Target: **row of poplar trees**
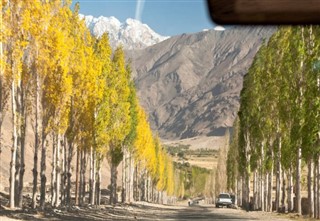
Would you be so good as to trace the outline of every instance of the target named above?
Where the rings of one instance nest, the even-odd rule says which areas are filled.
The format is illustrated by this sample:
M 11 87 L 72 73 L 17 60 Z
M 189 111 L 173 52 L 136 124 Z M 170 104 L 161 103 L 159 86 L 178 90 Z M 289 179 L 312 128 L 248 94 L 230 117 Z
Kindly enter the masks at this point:
M 26 141 L 26 128 L 33 128 L 34 134 L 33 150 L 34 154 L 34 163 L 28 162 L 33 172 L 32 207 L 44 209 L 47 202 L 51 202 L 52 206 L 71 205 L 73 194 L 75 188 L 75 204 L 100 204 L 101 196 L 101 163 L 106 158 L 111 168 L 110 203 L 117 203 L 117 167 L 123 160 L 122 201 L 139 200 L 154 200 L 159 202 L 166 195 L 172 195 L 176 192 L 173 163 L 161 146 L 159 139 L 153 136 L 146 116 L 137 99 L 129 65 L 127 64 L 121 47 L 112 52 L 106 33 L 99 39 L 92 37 L 84 22 L 78 18 L 79 5 L 75 6 L 74 13 L 70 9 L 71 2 L 67 0 L 1 0 L 1 33 L 0 112 L 0 137 L 2 133 L 1 128 L 6 113 L 11 114 L 12 124 L 12 139 L 10 173 L 10 207 L 23 207 L 23 202 Z M 48 188 L 47 165 L 52 164 L 51 179 L 51 188 Z M 85 197 L 87 182 L 89 182 L 89 203 Z M 47 153 L 52 153 L 51 163 L 48 159 Z M 73 172 L 73 161 L 76 161 L 76 168 Z
M 234 132 L 228 155 L 228 188 L 237 193 L 238 203 L 246 207 L 250 206 L 254 209 L 260 209 L 264 211 L 287 211 L 301 214 L 302 190 L 307 190 L 308 210 L 310 217 L 320 218 L 320 72 L 320 26 L 294 26 L 292 27 L 279 27 L 267 43 L 262 45 L 254 60 L 252 65 L 244 79 L 243 87 L 240 100 L 241 104 L 239 114 L 234 126 Z

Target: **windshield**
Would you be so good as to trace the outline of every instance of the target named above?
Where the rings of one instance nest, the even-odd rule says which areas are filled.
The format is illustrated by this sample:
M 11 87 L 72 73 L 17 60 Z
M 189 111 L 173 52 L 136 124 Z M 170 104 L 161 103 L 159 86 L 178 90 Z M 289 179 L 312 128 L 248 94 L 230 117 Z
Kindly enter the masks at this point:
M 231 197 L 227 194 L 221 194 L 220 193 L 219 198 L 229 198 Z
M 21 213 L 14 208 L 31 207 L 21 212 L 38 210 L 43 214 L 65 215 L 61 219 L 68 217 L 70 206 L 84 215 L 83 219 L 101 219 L 112 210 L 104 205 L 120 205 L 118 221 L 129 204 L 132 214 L 138 207 L 137 220 L 148 220 L 144 217 L 171 218 L 169 209 L 158 217 L 155 210 L 144 214 L 140 203 L 161 205 L 208 206 L 206 220 L 216 220 L 208 218 L 216 207 L 243 208 L 247 210 L 293 212 L 311 217 L 320 218 L 320 188 L 320 25 L 270 26 L 240 26 L 233 24 L 219 24 L 211 21 L 205 0 L 1 0 L 0 9 L 0 207 L 10 207 L 10 211 Z M 232 0 L 226 2 L 237 2 L 234 9 L 220 0 L 225 9 L 222 14 L 230 14 L 230 9 L 252 12 L 255 2 L 274 6 L 265 0 Z M 173 220 L 183 219 L 187 210 L 181 206 L 177 215 Z M 309 10 L 318 10 L 309 4 Z M 257 4 L 258 8 L 269 9 Z M 98 210 L 103 214 L 94 214 Z

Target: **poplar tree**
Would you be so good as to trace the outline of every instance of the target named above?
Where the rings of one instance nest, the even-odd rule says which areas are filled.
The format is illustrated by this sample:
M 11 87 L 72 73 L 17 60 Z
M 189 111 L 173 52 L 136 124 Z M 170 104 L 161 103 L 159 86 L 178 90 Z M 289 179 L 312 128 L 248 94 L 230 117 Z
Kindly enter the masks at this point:
M 86 107 L 86 100 L 81 96 L 85 96 L 84 92 L 86 91 L 86 68 L 87 62 L 86 55 L 85 51 L 87 46 L 85 41 L 87 36 L 88 36 L 86 27 L 84 21 L 80 21 L 79 16 L 79 4 L 76 4 L 74 11 L 70 19 L 72 23 L 73 27 L 70 33 L 74 42 L 73 44 L 74 46 L 71 51 L 70 56 L 70 60 L 72 61 L 70 65 L 70 73 L 72 77 L 72 92 L 70 100 L 69 124 L 66 133 L 66 138 L 68 147 L 67 180 L 67 184 L 66 197 L 67 205 L 71 200 L 71 179 L 72 175 L 71 170 L 71 165 L 75 150 L 77 154 L 76 169 L 76 203 L 78 203 L 78 184 L 79 157 L 81 142 L 80 142 L 82 134 L 81 133 L 81 124 L 82 120 L 81 117 Z
M 126 68 L 125 63 L 124 53 L 122 48 L 118 48 L 114 53 L 112 60 L 112 68 L 111 72 L 108 77 L 108 84 L 110 92 L 109 93 L 110 121 L 107 127 L 109 134 L 110 138 L 108 156 L 108 160 L 110 164 L 111 169 L 110 198 L 110 203 L 115 204 L 117 201 L 117 168 L 123 158 L 122 146 L 126 136 L 130 131 L 130 104 L 128 100 L 130 93 L 128 77 L 129 73 L 128 73 Z
M 7 57 L 5 52 L 6 44 L 6 39 L 9 30 L 7 29 L 6 18 L 5 16 L 8 16 L 8 2 L 3 2 L 0 6 L 1 15 L 0 18 L 0 24 L 1 28 L 0 33 L 0 160 L 1 162 L 2 144 L 3 146 L 2 127 L 3 121 L 8 108 L 7 104 L 8 106 L 10 96 L 9 91 L 10 93 L 10 83 L 7 74 L 6 70 L 7 68 Z
M 10 168 L 10 193 L 9 191 L 10 199 L 10 208 L 14 208 L 16 204 L 15 203 L 15 195 L 17 187 L 17 184 L 15 180 L 16 175 L 17 157 L 20 161 L 18 153 L 18 145 L 19 127 L 21 124 L 20 94 L 22 77 L 23 55 L 26 44 L 26 40 L 20 27 L 22 24 L 22 20 L 21 16 L 20 16 L 25 8 L 24 2 L 18 1 L 8 1 L 7 4 L 8 9 L 4 11 L 3 17 L 5 25 L 8 29 L 5 40 L 7 48 L 6 47 L 7 57 L 7 71 L 10 75 L 11 93 L 12 125 L 13 125 L 12 144 L 12 150 Z

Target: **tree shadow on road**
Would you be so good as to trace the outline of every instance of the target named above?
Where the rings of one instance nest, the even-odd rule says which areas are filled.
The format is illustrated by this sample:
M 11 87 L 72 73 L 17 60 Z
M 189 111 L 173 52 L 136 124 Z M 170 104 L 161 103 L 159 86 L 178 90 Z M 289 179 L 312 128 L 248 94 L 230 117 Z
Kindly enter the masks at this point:
M 246 216 L 246 214 L 232 209 L 218 209 L 213 207 L 213 205 L 208 206 L 206 205 L 178 206 L 169 206 L 144 203 L 146 204 L 120 204 L 115 206 L 105 205 L 98 207 L 82 207 L 62 208 L 48 209 L 44 211 L 40 211 L 28 209 L 20 210 L 8 210 L 0 209 L 0 221 L 3 216 L 15 219 L 24 220 L 47 221 L 55 220 L 59 221 L 66 220 L 76 221 L 97 220 L 125 220 L 123 221 L 132 220 L 141 220 L 145 221 L 148 220 L 152 221 L 159 220 L 172 220 L 183 221 L 188 220 L 192 221 L 203 220 L 258 220 L 255 218 Z
M 212 206 L 193 205 L 193 206 L 186 207 L 186 209 L 180 210 L 176 220 L 258 220 L 258 219 L 250 217 L 246 217 L 242 215 L 238 214 L 240 215 L 234 213 L 233 209 L 219 209 Z

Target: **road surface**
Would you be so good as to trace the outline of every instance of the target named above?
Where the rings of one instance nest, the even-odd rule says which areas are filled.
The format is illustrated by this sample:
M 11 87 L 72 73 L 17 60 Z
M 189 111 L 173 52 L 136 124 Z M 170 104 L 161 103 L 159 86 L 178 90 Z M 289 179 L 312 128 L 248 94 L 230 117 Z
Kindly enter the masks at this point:
M 110 206 L 102 206 L 98 208 L 82 208 L 74 207 L 72 210 L 58 209 L 49 210 L 42 213 L 34 211 L 0 211 L 0 221 L 12 220 L 12 218 L 20 220 L 41 220 L 45 221 L 52 220 L 71 220 L 75 221 L 94 220 L 146 220 L 155 221 L 159 220 L 164 221 L 198 221 L 196 220 L 205 221 L 219 220 L 228 221 L 239 221 L 262 220 L 289 221 L 290 219 L 273 213 L 253 212 L 247 212 L 238 209 L 216 208 L 212 205 L 180 206 L 166 206 L 144 203 L 139 203 L 132 205 L 122 205 L 114 207 Z
M 138 215 L 137 218 L 139 220 L 165 220 L 169 221 L 173 220 L 182 221 L 186 220 L 186 221 L 190 220 L 210 221 L 214 220 L 233 221 L 265 220 L 268 221 L 272 220 L 281 221 L 286 221 L 291 220 L 281 216 L 274 213 L 273 214 L 258 212 L 246 212 L 242 210 L 238 209 L 216 208 L 212 205 L 198 205 L 200 206 L 182 207 L 175 207 L 171 209 L 170 207 L 160 209 L 155 211 L 151 209 L 152 210 L 146 210 L 144 214 L 140 214 L 140 218 Z

